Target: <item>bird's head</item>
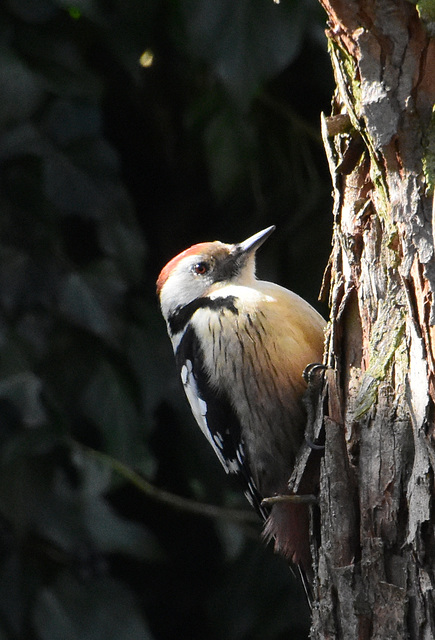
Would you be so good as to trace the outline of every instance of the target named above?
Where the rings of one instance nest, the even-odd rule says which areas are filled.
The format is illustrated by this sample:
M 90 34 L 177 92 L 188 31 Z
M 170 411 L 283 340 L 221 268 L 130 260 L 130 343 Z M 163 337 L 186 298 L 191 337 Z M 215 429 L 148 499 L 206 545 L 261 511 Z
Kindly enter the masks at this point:
M 244 285 L 250 284 L 255 278 L 255 252 L 270 235 L 275 230 L 275 226 L 270 226 L 240 243 L 234 244 L 226 244 L 219 241 L 196 244 L 181 253 L 168 262 L 159 275 L 157 282 L 157 293 L 160 299 L 163 314 L 166 318 L 176 309 L 184 306 L 199 298 L 206 296 L 218 289 L 230 283 Z

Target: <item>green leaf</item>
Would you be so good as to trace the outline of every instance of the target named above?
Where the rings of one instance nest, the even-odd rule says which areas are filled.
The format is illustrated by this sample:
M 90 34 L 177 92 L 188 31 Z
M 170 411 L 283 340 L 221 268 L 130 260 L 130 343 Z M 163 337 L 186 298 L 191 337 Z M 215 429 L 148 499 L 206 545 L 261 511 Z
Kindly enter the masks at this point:
M 16 374 L 0 381 L 0 398 L 9 400 L 16 406 L 24 423 L 28 426 L 35 426 L 44 422 L 46 416 L 44 408 L 41 401 L 42 381 L 34 373 L 27 371 Z
M 36 526 L 40 534 L 69 552 L 74 553 L 79 546 L 94 549 L 101 553 L 123 553 L 142 559 L 147 558 L 155 560 L 161 553 L 152 535 L 139 525 L 117 515 L 103 495 L 111 488 L 111 470 L 95 460 L 76 451 L 72 459 L 79 476 L 78 486 L 73 486 L 63 473 L 56 474 L 52 491 L 40 505 L 40 511 L 35 512 Z
M 211 185 L 215 194 L 219 199 L 223 199 L 231 194 L 242 177 L 246 175 L 253 152 L 254 145 L 248 127 L 238 119 L 234 118 L 234 114 L 228 110 L 222 109 L 215 117 L 211 119 L 205 131 L 204 136 Z
M 96 293 L 79 273 L 70 273 L 65 279 L 59 302 L 60 311 L 65 315 L 66 319 L 91 332 L 101 336 L 109 335 L 111 326 L 109 318 L 105 310 L 100 302 Z
M 124 461 L 135 463 L 141 454 L 138 446 L 140 431 L 138 411 L 133 400 L 133 389 L 115 368 L 108 361 L 101 361 L 98 365 L 94 375 L 88 384 L 80 401 L 81 408 L 85 414 L 93 423 L 97 425 L 104 439 L 106 451 Z
M 8 0 L 7 6 L 17 16 L 30 23 L 43 23 L 53 17 L 56 11 L 55 8 L 50 0 L 39 0 L 35 2 L 32 0 Z
M 143 275 L 143 271 L 145 252 L 145 246 L 142 238 L 135 225 L 132 224 L 128 225 L 124 222 L 120 220 L 113 221 L 109 219 L 100 228 L 100 242 L 102 247 L 105 251 L 119 266 L 121 271 L 129 281 L 139 283 Z
M 142 560 L 148 559 L 154 561 L 163 555 L 153 535 L 142 526 L 118 515 L 105 497 L 112 487 L 112 470 L 98 461 L 76 450 L 72 461 L 76 477 L 74 482 L 60 465 L 59 453 L 50 445 L 44 432 L 38 440 L 36 431 L 30 443 L 24 437 L 16 437 L 8 446 L 8 454 L 2 461 L 0 480 L 0 512 L 12 526 L 13 531 L 23 537 L 33 532 L 59 549 L 74 557 L 78 549 L 95 551 L 99 554 L 121 553 Z
M 22 120 L 30 116 L 36 109 L 43 98 L 44 94 L 42 84 L 37 75 L 33 73 L 10 51 L 0 48 L 0 94 L 2 97 L 0 101 L 0 131 L 13 122 Z
M 62 97 L 63 98 L 56 99 L 48 106 L 43 123 L 44 129 L 56 143 L 63 146 L 79 139 L 93 137 L 101 134 L 101 114 L 95 105 L 76 101 Z
M 278 4 L 270 0 L 188 0 L 183 3 L 183 7 L 190 44 L 194 52 L 209 64 L 233 97 L 242 108 L 247 107 L 261 83 L 283 70 L 295 57 L 299 51 L 305 23 L 305 14 L 300 2 L 287 0 Z

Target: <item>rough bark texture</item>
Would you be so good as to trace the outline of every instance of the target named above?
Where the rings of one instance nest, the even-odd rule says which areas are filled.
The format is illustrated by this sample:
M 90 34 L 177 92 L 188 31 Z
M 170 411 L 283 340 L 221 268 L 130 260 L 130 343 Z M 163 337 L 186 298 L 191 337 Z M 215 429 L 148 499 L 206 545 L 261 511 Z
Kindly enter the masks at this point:
M 332 312 L 328 344 L 330 369 L 327 374 L 328 397 L 324 404 L 325 452 L 321 465 L 320 496 L 320 522 L 317 533 L 315 598 L 312 639 L 435 639 L 434 432 L 435 364 L 435 269 L 432 218 L 433 173 L 435 142 L 433 108 L 435 100 L 435 42 L 430 36 L 432 26 L 419 7 L 404 0 L 321 0 L 329 19 L 328 39 L 337 86 L 331 117 L 323 119 L 324 138 L 334 186 L 334 237 L 329 273 Z

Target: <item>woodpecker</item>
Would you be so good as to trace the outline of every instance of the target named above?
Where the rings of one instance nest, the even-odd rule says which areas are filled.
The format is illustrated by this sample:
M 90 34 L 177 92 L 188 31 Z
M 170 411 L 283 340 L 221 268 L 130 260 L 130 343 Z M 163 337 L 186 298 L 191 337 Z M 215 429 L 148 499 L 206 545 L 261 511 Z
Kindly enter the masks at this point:
M 308 511 L 306 505 L 280 501 L 268 509 L 262 505 L 263 498 L 288 493 L 287 484 L 300 446 L 303 440 L 306 418 L 302 400 L 306 385 L 302 375 L 307 364 L 322 361 L 325 321 L 313 307 L 296 294 L 276 284 L 255 279 L 255 256 L 258 249 L 276 228 L 272 225 L 238 244 L 226 244 L 219 241 L 195 244 L 172 259 L 162 270 L 157 281 L 157 291 L 184 389 L 195 419 L 227 473 L 237 476 L 243 484 L 246 497 L 265 520 L 264 534 L 267 539 L 274 539 L 275 550 L 308 573 L 311 568 L 308 533 Z

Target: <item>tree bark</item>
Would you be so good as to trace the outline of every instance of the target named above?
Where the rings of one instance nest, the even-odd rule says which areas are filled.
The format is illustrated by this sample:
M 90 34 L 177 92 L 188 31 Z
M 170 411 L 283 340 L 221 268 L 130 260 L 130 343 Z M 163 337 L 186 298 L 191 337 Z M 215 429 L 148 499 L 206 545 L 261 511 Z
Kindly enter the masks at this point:
M 328 43 L 337 86 L 331 116 L 323 119 L 324 140 L 333 182 L 334 204 L 333 246 L 328 273 L 330 290 L 331 316 L 327 341 L 329 371 L 326 377 L 328 398 L 324 408 L 325 451 L 321 464 L 320 493 L 320 521 L 316 533 L 312 639 L 435 639 L 434 583 L 435 579 L 435 543 L 434 528 L 435 270 L 432 207 L 435 161 L 435 42 L 431 37 L 432 23 L 421 7 L 404 0 L 321 0 L 329 18 Z

